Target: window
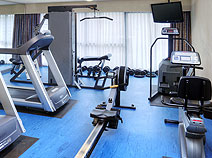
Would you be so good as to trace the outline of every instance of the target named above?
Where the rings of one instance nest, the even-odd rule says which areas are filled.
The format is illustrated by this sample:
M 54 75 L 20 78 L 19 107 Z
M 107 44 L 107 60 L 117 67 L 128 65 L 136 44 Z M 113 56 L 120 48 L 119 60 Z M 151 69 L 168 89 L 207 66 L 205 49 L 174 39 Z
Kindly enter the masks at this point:
M 149 61 L 150 47 L 151 45 L 157 37 L 161 36 L 161 31 L 162 27 L 169 27 L 171 24 L 157 24 L 153 22 L 152 13 L 135 13 L 113 12 L 106 13 L 97 13 L 97 16 L 105 16 L 109 17 L 113 19 L 113 21 L 102 19 L 96 19 L 80 21 L 83 17 L 92 17 L 94 13 L 77 13 L 77 49 L 78 57 L 91 56 L 101 56 L 107 54 L 112 54 L 111 61 L 107 61 L 106 64 L 113 68 L 117 66 L 125 65 L 131 68 L 149 69 Z M 159 64 L 162 59 L 168 56 L 168 40 L 163 40 L 158 42 L 154 48 L 153 57 L 153 70 L 157 70 Z M 42 29 L 46 30 L 48 25 L 47 20 Z M 94 64 L 89 62 L 85 65 Z
M 12 48 L 12 41 L 13 33 L 14 19 L 14 15 L 0 15 L 0 48 Z M 13 56 L 12 55 L 0 54 L 0 60 L 4 60 L 6 63 L 10 63 L 9 59 Z
M 152 44 L 156 38 L 161 36 L 161 31 L 163 27 L 168 27 L 171 25 L 169 24 L 164 24 L 154 23 L 153 20 L 152 13 L 127 13 L 126 16 L 126 25 L 127 52 L 127 65 L 131 68 L 139 68 L 143 70 L 149 70 L 150 52 L 150 48 Z M 158 41 L 153 50 L 153 70 L 157 70 L 160 63 L 162 59 L 168 57 L 168 40 L 161 40 L 159 41 Z
M 41 28 L 40 32 L 46 32 L 44 31 L 48 30 L 48 19 L 45 19 L 45 21 L 42 27 Z M 44 55 L 42 54 L 41 58 L 42 62 L 43 67 L 44 66 L 47 66 L 48 64 L 48 63 Z M 43 20 L 43 16 L 46 14 L 41 14 L 40 18 L 40 22 Z
M 77 25 L 77 49 L 78 57 L 89 56 L 102 56 L 108 54 L 112 54 L 111 61 L 108 61 L 105 63 L 111 67 L 114 67 L 118 65 L 125 65 L 125 30 L 124 13 L 116 12 L 114 13 L 97 13 L 97 16 L 105 16 L 109 17 L 113 19 L 113 21 L 111 21 L 103 19 L 99 19 L 85 20 L 81 22 L 79 20 L 85 17 L 92 17 L 94 13 L 79 13 L 77 17 L 78 22 Z M 85 64 L 90 64 L 90 62 L 89 62 Z

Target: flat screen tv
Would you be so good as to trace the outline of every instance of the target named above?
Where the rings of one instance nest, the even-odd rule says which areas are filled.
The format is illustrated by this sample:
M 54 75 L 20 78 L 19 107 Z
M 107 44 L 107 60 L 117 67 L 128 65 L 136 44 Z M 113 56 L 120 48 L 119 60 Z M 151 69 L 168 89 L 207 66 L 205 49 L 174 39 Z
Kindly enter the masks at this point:
M 181 2 L 168 2 L 170 3 L 165 3 L 151 4 L 152 11 L 154 22 L 161 23 L 176 23 L 183 22 L 183 17 L 182 6 Z

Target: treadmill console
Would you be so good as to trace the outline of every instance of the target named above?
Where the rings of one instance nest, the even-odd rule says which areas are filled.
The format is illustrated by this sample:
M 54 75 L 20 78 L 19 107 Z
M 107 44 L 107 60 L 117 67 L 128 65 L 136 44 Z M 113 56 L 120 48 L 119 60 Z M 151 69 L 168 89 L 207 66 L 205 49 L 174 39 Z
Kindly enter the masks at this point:
M 179 35 L 179 32 L 177 28 L 163 27 L 165 28 L 162 28 L 161 34 L 164 35 Z
M 171 55 L 171 63 L 175 64 L 190 65 L 200 65 L 201 63 L 200 57 L 199 54 L 200 53 L 188 51 L 173 51 Z

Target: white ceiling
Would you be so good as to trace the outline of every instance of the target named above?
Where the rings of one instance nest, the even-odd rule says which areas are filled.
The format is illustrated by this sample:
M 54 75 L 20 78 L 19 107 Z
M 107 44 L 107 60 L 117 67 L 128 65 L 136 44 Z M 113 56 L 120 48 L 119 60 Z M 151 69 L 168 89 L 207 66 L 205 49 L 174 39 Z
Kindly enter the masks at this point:
M 21 4 L 36 3 L 44 3 L 59 2 L 67 2 L 82 1 L 90 1 L 88 0 L 0 0 L 0 5 L 6 5 L 17 4 Z M 103 1 L 101 0 L 94 0 L 97 1 Z
M 62 2 L 77 2 L 82 1 L 80 2 L 87 1 L 125 1 L 123 0 L 0 0 L 0 5 L 7 5 L 18 4 L 22 4 L 37 3 L 47 3 Z M 146 0 L 141 0 L 144 1 Z
M 8 5 L 13 4 L 15 3 L 4 1 L 0 1 L 0 5 Z

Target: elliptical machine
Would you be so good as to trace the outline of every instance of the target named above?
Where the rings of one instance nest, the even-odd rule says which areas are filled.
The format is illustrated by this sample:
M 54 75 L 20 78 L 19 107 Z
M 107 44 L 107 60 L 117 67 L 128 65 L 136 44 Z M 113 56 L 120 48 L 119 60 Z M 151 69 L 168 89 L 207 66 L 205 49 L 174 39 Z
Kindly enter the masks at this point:
M 174 50 L 174 42 L 175 40 L 179 40 L 185 42 L 188 47 L 194 52 L 195 52 L 195 50 L 193 46 L 185 39 L 184 38 L 180 38 L 174 37 L 179 35 L 179 32 L 177 28 L 172 28 L 166 27 L 162 29 L 161 34 L 164 35 L 168 35 L 168 39 L 167 37 L 162 37 L 156 38 L 156 39 L 151 46 L 150 51 L 150 74 L 153 72 L 152 67 L 153 49 L 158 40 L 164 40 L 164 39 L 168 40 L 168 58 L 165 59 L 161 61 L 160 65 L 159 63 L 158 80 L 158 85 L 153 85 L 153 77 L 150 75 L 150 93 L 149 100 L 152 101 L 160 94 L 164 95 L 168 95 L 171 93 L 176 93 L 180 77 L 181 77 L 183 73 L 181 68 L 176 64 L 174 64 L 170 62 L 171 54 Z

